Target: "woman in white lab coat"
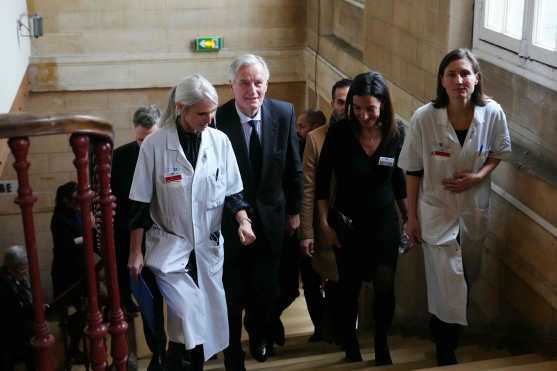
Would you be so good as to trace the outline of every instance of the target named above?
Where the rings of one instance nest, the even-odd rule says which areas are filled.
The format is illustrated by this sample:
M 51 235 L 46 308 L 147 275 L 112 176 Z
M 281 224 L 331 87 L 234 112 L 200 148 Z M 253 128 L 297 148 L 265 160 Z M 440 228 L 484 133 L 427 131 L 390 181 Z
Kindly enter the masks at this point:
M 425 261 L 429 311 L 432 315 L 431 325 L 432 335 L 437 347 L 437 360 L 439 365 L 456 364 L 455 351 L 462 325 L 467 325 L 467 306 L 469 294 L 469 286 L 479 274 L 482 244 L 487 232 L 489 206 L 490 174 L 511 151 L 510 139 L 504 112 L 496 102 L 483 95 L 479 64 L 468 49 L 456 49 L 447 54 L 440 63 L 437 79 L 437 97 L 414 113 L 399 160 L 399 166 L 407 172 L 408 220 L 404 228 L 413 242 L 422 244 Z
M 220 232 L 223 207 L 230 208 L 237 221 L 240 240 L 248 246 L 255 239 L 246 210 L 249 206 L 243 198 L 241 177 L 231 145 L 226 135 L 208 126 L 213 120 L 218 103 L 217 90 L 201 75 L 193 75 L 186 78 L 171 91 L 168 107 L 162 120 L 162 128 L 146 138 L 142 143 L 129 198 L 133 201 L 131 228 L 131 245 L 128 265 L 132 276 L 137 278 L 144 264 L 152 270 L 168 307 L 168 332 L 170 341 L 165 363 L 165 370 L 202 370 L 204 361 L 228 346 L 229 338 L 225 295 L 222 282 L 223 252 L 223 238 Z M 140 248 L 145 233 L 145 256 Z

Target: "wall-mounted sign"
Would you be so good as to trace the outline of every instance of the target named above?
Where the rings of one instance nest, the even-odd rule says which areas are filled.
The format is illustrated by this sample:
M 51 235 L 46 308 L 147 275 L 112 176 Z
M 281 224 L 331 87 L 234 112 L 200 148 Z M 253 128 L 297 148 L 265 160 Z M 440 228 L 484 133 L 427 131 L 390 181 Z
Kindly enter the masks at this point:
M 17 192 L 18 188 L 18 184 L 17 180 L 0 180 L 0 194 L 14 194 Z
M 217 51 L 221 49 L 223 44 L 223 41 L 221 37 L 211 36 L 205 37 L 199 37 L 194 40 L 194 51 Z

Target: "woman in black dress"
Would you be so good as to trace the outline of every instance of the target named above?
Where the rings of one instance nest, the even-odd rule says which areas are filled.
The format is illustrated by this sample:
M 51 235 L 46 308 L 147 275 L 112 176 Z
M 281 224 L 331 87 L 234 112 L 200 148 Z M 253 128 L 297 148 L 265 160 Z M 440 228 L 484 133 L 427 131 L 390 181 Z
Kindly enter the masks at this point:
M 343 294 L 342 307 L 340 315 L 347 361 L 362 361 L 356 330 L 359 292 L 363 281 L 373 281 L 375 295 L 373 308 L 375 323 L 375 365 L 392 364 L 386 336 L 395 310 L 394 282 L 400 237 L 400 224 L 397 205 L 404 220 L 406 213 L 406 198 L 404 177 L 402 172 L 397 166 L 398 157 L 403 141 L 402 125 L 395 121 L 390 95 L 383 77 L 374 71 L 358 75 L 353 81 L 348 94 L 346 108 L 346 119 L 329 129 L 320 157 L 316 178 L 316 193 L 319 211 L 319 221 L 324 243 L 335 246 L 339 279 Z M 352 230 L 347 233 L 339 234 L 343 223 L 338 221 L 338 215 L 351 219 Z M 333 172 L 335 176 L 336 188 L 333 206 L 328 203 Z

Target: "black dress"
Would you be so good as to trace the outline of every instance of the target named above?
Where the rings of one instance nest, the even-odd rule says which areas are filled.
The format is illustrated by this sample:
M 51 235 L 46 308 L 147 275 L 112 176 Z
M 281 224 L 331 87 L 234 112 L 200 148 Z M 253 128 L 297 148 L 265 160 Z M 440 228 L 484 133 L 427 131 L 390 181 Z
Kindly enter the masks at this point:
M 356 229 L 346 248 L 356 255 L 360 273 L 364 279 L 369 279 L 370 263 L 392 265 L 396 264 L 397 250 L 400 239 L 400 230 L 395 201 L 406 198 L 404 174 L 397 166 L 398 158 L 402 146 L 403 134 L 388 138 L 384 138 L 375 152 L 370 156 L 365 152 L 356 136 L 352 123 L 342 122 L 329 130 L 323 146 L 316 176 L 316 199 L 328 199 L 332 173 L 336 176 L 336 197 L 332 206 L 353 220 Z M 399 124 L 399 129 L 404 128 Z
M 400 224 L 395 201 L 406 198 L 404 174 L 397 166 L 398 158 L 402 145 L 403 137 L 402 124 L 399 124 L 400 135 L 384 137 L 375 152 L 370 157 L 363 149 L 357 137 L 355 129 L 356 123 L 342 121 L 330 127 L 322 149 L 316 176 L 316 199 L 321 200 L 329 199 L 332 175 L 335 174 L 336 190 L 333 207 L 353 220 L 354 231 L 346 236 L 341 249 L 335 249 L 340 288 L 341 304 L 337 309 L 339 332 L 343 334 L 347 360 L 361 360 L 355 326 L 358 312 L 358 301 L 362 281 L 372 281 L 374 288 L 373 312 L 375 323 L 375 344 L 376 352 L 384 352 L 387 347 L 387 333 L 393 318 L 395 305 L 394 288 L 394 279 L 400 239 Z

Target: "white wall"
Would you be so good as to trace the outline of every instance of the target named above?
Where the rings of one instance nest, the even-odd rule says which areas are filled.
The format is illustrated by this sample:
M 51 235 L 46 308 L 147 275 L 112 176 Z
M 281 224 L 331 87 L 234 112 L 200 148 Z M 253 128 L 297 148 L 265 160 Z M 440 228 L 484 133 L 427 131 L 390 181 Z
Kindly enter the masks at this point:
M 29 62 L 30 52 L 30 38 L 26 37 L 19 37 L 18 35 L 16 22 L 20 15 L 27 12 L 26 0 L 2 0 L 2 11 L 0 11 L 0 42 L 2 57 L 0 57 L 0 113 L 5 113 L 9 111 L 11 107 Z

